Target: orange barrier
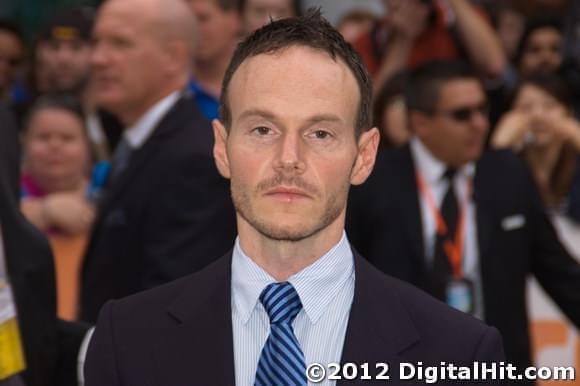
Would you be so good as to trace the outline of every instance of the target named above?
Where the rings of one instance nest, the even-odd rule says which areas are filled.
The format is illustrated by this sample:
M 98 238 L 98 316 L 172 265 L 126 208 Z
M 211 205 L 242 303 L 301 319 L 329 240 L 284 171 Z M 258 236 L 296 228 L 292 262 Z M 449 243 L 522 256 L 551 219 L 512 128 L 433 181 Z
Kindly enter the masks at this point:
M 57 292 L 57 306 L 58 315 L 61 319 L 68 320 L 76 320 L 78 312 L 79 280 L 81 265 L 89 235 L 83 234 L 81 235 L 53 235 L 49 236 L 49 240 L 52 247 L 54 258 L 56 276 Z
M 568 350 L 571 345 L 574 359 L 572 363 L 577 372 L 580 368 L 580 337 L 576 337 L 573 329 L 567 322 L 560 320 L 537 320 L 531 323 L 532 344 L 535 354 L 536 365 L 540 365 L 540 356 L 544 350 L 554 349 L 557 350 Z M 555 386 L 563 384 L 568 385 L 580 385 L 580 378 L 572 381 L 537 381 L 538 386 Z M 570 340 L 575 340 L 575 344 L 570 342 Z M 559 366 L 563 364 L 554 364 Z M 580 377 L 577 373 L 577 377 Z

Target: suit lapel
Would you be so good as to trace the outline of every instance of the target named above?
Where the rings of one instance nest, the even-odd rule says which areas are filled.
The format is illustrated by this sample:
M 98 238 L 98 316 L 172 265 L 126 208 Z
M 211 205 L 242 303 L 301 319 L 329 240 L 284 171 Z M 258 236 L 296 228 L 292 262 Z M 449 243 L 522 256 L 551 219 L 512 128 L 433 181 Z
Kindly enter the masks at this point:
M 233 347 L 233 339 L 231 315 L 231 252 L 230 252 L 187 283 L 184 288 L 167 310 L 167 316 L 175 321 L 174 326 L 164 333 L 165 338 L 156 352 L 157 373 L 158 375 L 157 384 L 177 386 L 197 384 L 202 385 L 235 385 Z
M 231 252 L 187 283 L 176 298 L 167 309 L 167 316 L 174 320 L 174 325 L 164 333 L 164 341 L 156 351 L 155 362 L 157 366 L 157 385 L 172 385 L 177 386 L 193 384 L 208 385 L 234 385 L 235 379 L 231 314 Z M 419 336 L 410 317 L 390 287 L 380 280 L 381 274 L 354 252 L 355 256 L 355 291 L 342 354 L 342 363 L 349 362 L 361 363 L 366 362 L 395 362 L 400 359 L 399 354 L 419 340 Z M 182 380 L 190 380 L 187 384 Z
M 115 183 L 105 192 L 99 213 L 107 213 L 108 206 L 113 202 L 115 202 L 118 195 L 122 193 L 135 177 L 141 174 L 141 170 L 145 167 L 147 160 L 151 158 L 160 148 L 159 144 L 165 136 L 178 129 L 183 123 L 184 110 L 187 97 L 181 97 L 157 125 L 150 137 L 139 149 L 134 150 L 126 169 L 116 178 Z
M 18 204 L 16 199 L 9 190 L 3 175 L 0 175 L 0 224 L 2 240 L 5 257 L 5 263 L 7 271 L 10 276 L 11 281 L 16 281 L 20 279 L 19 275 L 28 272 L 32 272 L 38 269 L 39 265 L 42 266 L 42 259 L 47 256 L 40 256 L 32 250 L 27 238 L 31 238 L 32 233 L 40 239 L 42 239 L 41 233 L 22 216 L 18 211 Z
M 493 230 L 493 223 L 490 215 L 489 204 L 485 195 L 485 191 L 484 187 L 491 181 L 486 181 L 486 172 L 484 167 L 480 167 L 481 163 L 479 161 L 474 180 L 474 193 L 473 198 L 475 202 L 476 210 L 476 216 L 478 239 L 480 261 L 482 261 L 481 257 L 485 255 L 490 243 L 492 230 Z
M 381 274 L 368 263 L 354 252 L 355 256 L 355 290 L 353 302 L 350 313 L 342 356 L 342 363 L 352 362 L 357 363 L 371 363 L 386 362 L 397 363 L 401 352 L 415 343 L 419 340 L 419 335 L 406 311 L 401 304 L 395 293 L 380 278 Z M 347 382 L 338 382 L 339 386 Z
M 488 257 L 488 252 L 493 235 L 493 219 L 491 215 L 494 211 L 491 202 L 493 202 L 493 196 L 488 197 L 489 193 L 485 188 L 487 186 L 493 186 L 493 174 L 489 174 L 484 162 L 485 158 L 485 154 L 477 164 L 476 174 L 474 180 L 474 192 L 473 197 L 476 209 L 477 240 L 478 244 L 478 256 L 483 294 L 484 304 L 484 308 L 486 310 L 486 320 L 491 320 L 490 316 L 495 307 L 488 302 L 493 299 L 497 299 L 501 294 L 495 293 L 497 287 L 493 284 L 494 272 L 502 268 L 494 265 L 496 260 L 491 253 Z

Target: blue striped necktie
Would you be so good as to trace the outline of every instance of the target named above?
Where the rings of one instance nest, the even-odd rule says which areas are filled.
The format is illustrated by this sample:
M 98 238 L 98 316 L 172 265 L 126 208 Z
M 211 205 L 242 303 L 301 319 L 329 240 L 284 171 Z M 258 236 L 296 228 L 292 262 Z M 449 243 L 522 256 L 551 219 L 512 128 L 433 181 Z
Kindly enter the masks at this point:
M 299 386 L 307 385 L 305 359 L 291 324 L 302 308 L 300 299 L 292 284 L 285 282 L 280 283 L 273 283 L 267 286 L 260 295 L 260 300 L 269 316 L 270 322 L 270 333 L 261 352 L 256 373 L 255 386 Z

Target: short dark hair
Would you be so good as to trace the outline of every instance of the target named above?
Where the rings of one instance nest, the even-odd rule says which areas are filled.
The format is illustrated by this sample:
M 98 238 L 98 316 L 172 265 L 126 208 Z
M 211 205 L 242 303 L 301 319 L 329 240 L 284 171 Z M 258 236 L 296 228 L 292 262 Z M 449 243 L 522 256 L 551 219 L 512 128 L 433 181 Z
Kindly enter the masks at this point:
M 443 85 L 451 81 L 461 79 L 479 79 L 473 69 L 467 63 L 460 61 L 432 61 L 420 66 L 410 72 L 407 84 L 404 91 L 405 102 L 406 106 L 409 111 L 417 111 L 429 114 L 433 113 L 439 98 L 440 91 Z
M 570 89 L 564 80 L 560 75 L 553 73 L 534 73 L 521 79 L 520 80 L 509 99 L 510 103 L 509 105 L 513 107 L 513 104 L 524 86 L 528 85 L 532 85 L 542 90 L 554 98 L 567 109 L 572 112 L 573 106 Z
M 256 31 L 239 44 L 226 71 L 222 85 L 222 89 L 220 101 L 220 115 L 223 123 L 228 129 L 231 124 L 231 113 L 228 103 L 228 88 L 234 74 L 241 64 L 247 59 L 262 54 L 271 54 L 295 46 L 302 46 L 325 52 L 334 60 L 343 60 L 349 68 L 357 81 L 360 93 L 360 100 L 357 119 L 355 125 L 355 132 L 357 136 L 364 130 L 371 129 L 371 109 L 372 87 L 369 75 L 359 55 L 321 15 L 319 8 L 311 8 L 302 17 L 281 19 L 268 24 Z
M 28 131 L 31 120 L 38 112 L 48 109 L 64 110 L 76 116 L 82 123 L 84 128 L 85 122 L 85 114 L 80 100 L 75 96 L 69 93 L 50 93 L 42 96 L 35 100 L 28 112 L 24 124 L 24 132 Z M 85 135 L 89 134 L 85 131 L 84 131 Z
M 294 16 L 298 17 L 303 15 L 302 14 L 302 1 L 300 0 L 291 0 L 292 2 L 292 7 L 294 12 Z M 238 0 L 239 9 L 240 13 L 243 13 L 246 7 L 248 0 Z
M 11 20 L 2 18 L 0 20 L 0 31 L 8 32 L 9 33 L 16 37 L 19 42 L 20 45 L 25 46 L 25 39 L 22 31 L 18 25 L 18 24 Z

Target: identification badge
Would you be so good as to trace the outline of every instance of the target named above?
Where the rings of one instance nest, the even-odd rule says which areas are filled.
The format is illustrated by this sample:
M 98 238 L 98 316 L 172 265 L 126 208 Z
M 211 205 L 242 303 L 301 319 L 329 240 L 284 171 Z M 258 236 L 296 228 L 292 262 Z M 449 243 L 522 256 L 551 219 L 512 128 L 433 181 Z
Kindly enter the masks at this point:
M 460 311 L 471 314 L 474 311 L 473 286 L 472 282 L 466 279 L 450 279 L 450 280 L 446 288 L 446 301 L 448 305 Z
M 19 329 L 17 321 L 15 304 L 13 298 L 11 288 L 7 283 L 0 281 L 0 381 L 18 373 L 25 369 L 25 362 L 23 348 Z

